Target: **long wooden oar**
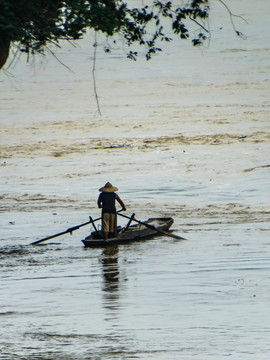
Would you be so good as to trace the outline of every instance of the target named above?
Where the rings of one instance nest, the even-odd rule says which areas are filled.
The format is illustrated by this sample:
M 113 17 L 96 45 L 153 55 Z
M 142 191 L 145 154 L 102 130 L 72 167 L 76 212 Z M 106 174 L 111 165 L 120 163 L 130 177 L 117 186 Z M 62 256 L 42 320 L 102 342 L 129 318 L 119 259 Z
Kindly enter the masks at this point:
M 56 234 L 36 241 L 29 244 L 30 245 L 38 244 L 38 243 L 54 238 L 62 235 L 68 233 L 72 234 L 72 232 L 80 228 L 81 227 L 94 222 L 101 219 L 101 217 L 98 218 L 93 220 L 90 216 L 90 220 L 89 221 L 84 223 L 67 229 L 67 230 Z
M 155 230 L 155 231 L 164 235 L 172 237 L 179 240 L 186 240 L 186 239 L 177 235 L 171 233 L 167 231 L 161 230 L 157 228 L 152 225 L 146 223 L 138 220 L 133 217 L 132 220 L 149 228 L 150 229 Z M 125 215 L 121 214 L 118 214 L 121 216 L 126 218 L 131 219 L 131 218 Z
M 89 221 L 79 225 L 69 228 L 65 231 L 61 232 L 51 236 L 46 237 L 31 243 L 28 245 L 34 245 L 47 240 L 63 235 L 67 233 L 73 234 L 71 233 L 81 227 L 86 225 L 92 223 L 95 229 L 96 230 L 95 226 L 94 226 L 94 222 L 102 219 L 102 217 L 96 218 L 97 219 L 92 219 L 92 217 L 89 217 L 90 220 Z M 117 214 L 124 210 L 120 209 L 122 210 L 117 211 Z

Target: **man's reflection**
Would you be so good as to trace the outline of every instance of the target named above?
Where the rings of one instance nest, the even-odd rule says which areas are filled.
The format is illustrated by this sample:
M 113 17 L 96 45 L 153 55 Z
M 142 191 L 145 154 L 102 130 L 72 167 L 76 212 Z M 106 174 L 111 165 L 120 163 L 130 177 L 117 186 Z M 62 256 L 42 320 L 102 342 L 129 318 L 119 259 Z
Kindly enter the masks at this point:
M 105 296 L 108 301 L 112 301 L 116 299 L 118 299 L 119 277 L 118 256 L 118 246 L 109 246 L 104 249 L 103 254 L 102 262 L 103 270 L 104 284 L 104 288 Z

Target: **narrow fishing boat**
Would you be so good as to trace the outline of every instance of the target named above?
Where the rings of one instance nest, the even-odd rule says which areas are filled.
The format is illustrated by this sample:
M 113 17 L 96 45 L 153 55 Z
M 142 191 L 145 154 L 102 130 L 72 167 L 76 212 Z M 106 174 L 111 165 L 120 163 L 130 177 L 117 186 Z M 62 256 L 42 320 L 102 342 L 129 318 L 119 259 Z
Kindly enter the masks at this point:
M 149 218 L 147 221 L 143 222 L 136 220 L 133 215 L 128 223 L 125 227 L 118 227 L 116 236 L 105 241 L 101 230 L 96 230 L 94 231 L 82 241 L 85 247 L 99 247 L 106 246 L 114 244 L 127 243 L 133 241 L 144 240 L 144 239 L 158 235 L 170 235 L 172 234 L 165 231 L 170 228 L 173 223 L 173 218 L 169 217 L 155 218 Z M 138 223 L 130 226 L 130 224 L 133 219 Z
M 43 242 L 68 233 L 72 234 L 73 231 L 77 230 L 81 227 L 90 224 L 94 227 L 95 231 L 94 231 L 82 241 L 86 247 L 97 247 L 111 245 L 109 244 L 125 243 L 136 240 L 141 240 L 158 235 L 165 235 L 173 238 L 179 240 L 187 240 L 182 237 L 172 233 L 171 231 L 167 231 L 172 225 L 174 220 L 170 217 L 150 218 L 145 222 L 135 219 L 135 214 L 133 213 L 131 217 L 120 213 L 123 210 L 119 210 L 117 214 L 129 220 L 126 226 L 122 227 L 121 226 L 117 227 L 115 237 L 104 240 L 102 231 L 97 229 L 94 223 L 97 221 L 102 219 L 101 217 L 94 219 L 90 216 L 88 221 L 84 223 L 71 227 L 66 230 L 56 234 L 48 236 L 39 240 L 34 241 L 29 245 L 35 245 L 39 244 Z M 130 226 L 130 225 L 132 221 L 138 224 Z

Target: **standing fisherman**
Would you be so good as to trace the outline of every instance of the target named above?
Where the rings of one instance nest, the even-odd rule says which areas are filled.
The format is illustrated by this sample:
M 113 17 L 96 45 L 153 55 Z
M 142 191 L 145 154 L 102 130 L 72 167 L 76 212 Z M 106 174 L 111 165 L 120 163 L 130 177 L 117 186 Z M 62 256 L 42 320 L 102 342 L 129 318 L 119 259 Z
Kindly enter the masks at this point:
M 126 208 L 123 202 L 120 198 L 115 192 L 119 190 L 111 184 L 112 183 L 107 182 L 104 187 L 103 187 L 98 190 L 102 193 L 99 196 L 97 203 L 99 208 L 102 208 L 102 228 L 104 239 L 106 240 L 110 237 L 116 236 L 117 220 L 115 201 L 116 199 L 125 212 Z

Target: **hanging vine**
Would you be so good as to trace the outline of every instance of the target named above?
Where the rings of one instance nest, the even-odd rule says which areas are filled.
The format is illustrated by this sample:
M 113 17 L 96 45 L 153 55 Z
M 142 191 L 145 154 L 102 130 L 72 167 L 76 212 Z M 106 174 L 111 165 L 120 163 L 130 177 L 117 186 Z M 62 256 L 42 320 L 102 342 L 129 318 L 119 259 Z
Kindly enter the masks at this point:
M 97 34 L 95 31 L 95 40 L 93 45 L 94 49 L 93 64 L 92 69 L 93 85 L 94 91 L 97 107 L 98 114 L 101 116 L 102 115 L 101 112 L 99 101 L 98 93 L 97 92 L 96 79 L 95 75 L 96 71 L 96 67 L 97 49 Z

